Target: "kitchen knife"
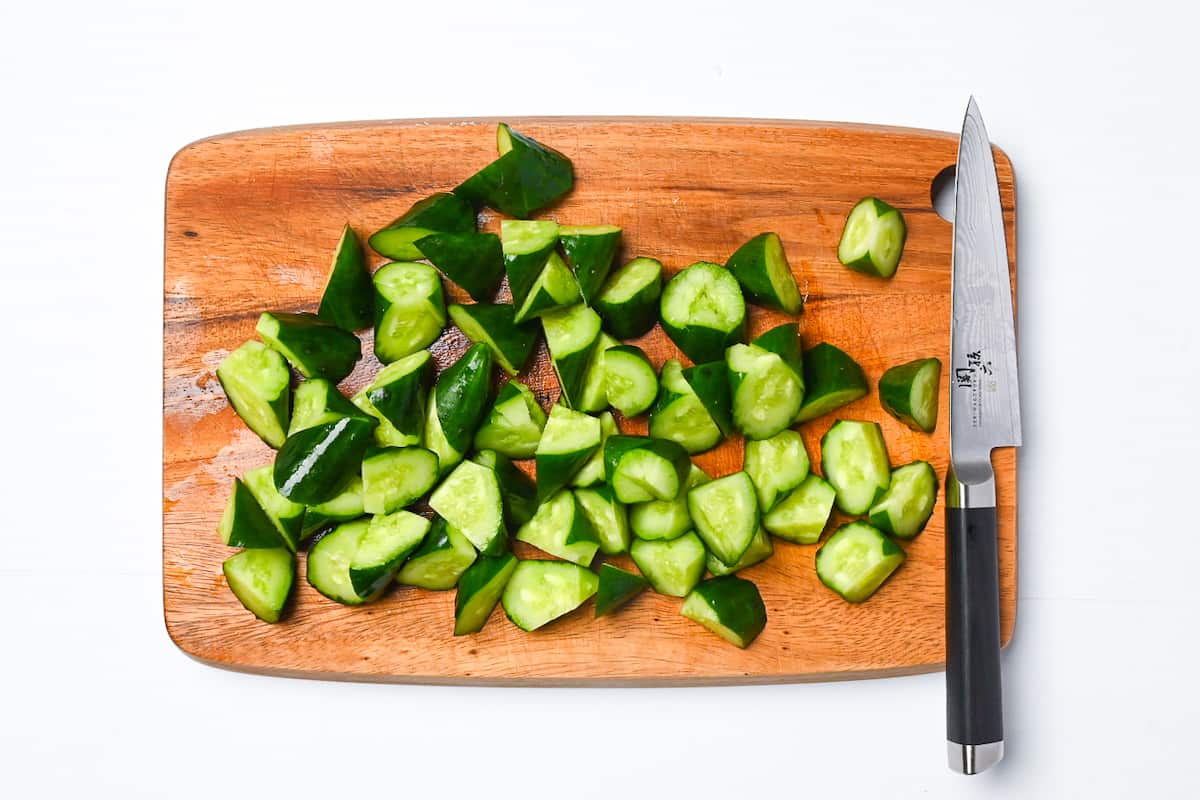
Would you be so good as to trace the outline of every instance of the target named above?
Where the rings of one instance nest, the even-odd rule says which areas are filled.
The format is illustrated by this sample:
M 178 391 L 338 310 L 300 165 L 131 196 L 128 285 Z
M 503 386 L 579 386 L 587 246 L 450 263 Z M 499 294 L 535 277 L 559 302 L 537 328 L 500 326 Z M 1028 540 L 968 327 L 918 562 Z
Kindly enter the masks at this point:
M 968 105 L 960 138 L 956 173 L 952 281 L 951 363 L 949 372 L 951 461 L 946 483 L 946 668 L 948 757 L 951 769 L 974 775 L 999 762 L 1004 753 L 1000 653 L 996 497 L 991 455 L 992 448 L 1021 445 L 1016 348 L 1008 255 L 994 157 L 978 106 L 972 96 Z

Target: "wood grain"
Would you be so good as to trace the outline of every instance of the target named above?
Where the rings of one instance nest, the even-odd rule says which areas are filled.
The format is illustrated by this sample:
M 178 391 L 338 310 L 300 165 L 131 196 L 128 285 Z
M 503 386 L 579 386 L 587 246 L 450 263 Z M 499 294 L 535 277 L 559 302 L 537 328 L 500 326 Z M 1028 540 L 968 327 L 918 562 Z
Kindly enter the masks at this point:
M 369 235 L 429 192 L 450 188 L 494 157 L 493 120 L 424 120 L 268 129 L 214 137 L 186 146 L 171 162 L 165 194 L 163 587 L 166 624 L 172 639 L 189 655 L 219 666 L 274 674 L 356 680 L 501 684 L 699 684 L 801 681 L 936 671 L 944 662 L 942 501 L 925 533 L 907 544 L 908 561 L 868 603 L 850 606 L 819 584 L 813 567 L 816 548 L 777 542 L 774 558 L 743 573 L 759 585 L 769 612 L 768 628 L 748 650 L 739 651 L 678 616 L 679 600 L 646 593 L 615 616 L 593 620 L 591 606 L 534 634 L 522 633 L 497 611 L 482 634 L 452 637 L 453 594 L 394 587 L 378 604 L 346 609 L 319 596 L 303 579 L 303 558 L 293 609 L 279 626 L 259 623 L 241 608 L 224 583 L 219 565 L 230 553 L 214 533 L 232 477 L 271 460 L 272 452 L 244 427 L 225 402 L 213 372 L 223 355 L 250 337 L 262 309 L 315 310 L 343 222 Z M 956 157 L 956 136 L 939 132 L 790 121 L 694 119 L 544 118 L 513 120 L 517 128 L 551 144 L 574 160 L 577 188 L 543 216 L 568 224 L 613 223 L 625 228 L 625 254 L 658 257 L 670 274 L 697 260 L 724 261 L 741 242 L 764 230 L 778 231 L 809 302 L 801 323 L 807 344 L 828 339 L 859 359 L 874 384 L 886 367 L 931 354 L 948 363 L 951 226 L 931 210 L 930 183 Z M 874 194 L 903 210 L 910 230 L 899 273 L 887 283 L 843 269 L 834 256 L 843 219 L 856 200 Z M 811 455 L 835 416 L 880 421 L 894 464 L 925 458 L 944 476 L 948 454 L 947 391 L 943 385 L 938 429 L 932 437 L 912 432 L 881 411 L 876 393 L 802 428 Z M 1016 607 L 1016 474 L 1013 450 L 996 451 L 1003 643 L 1011 639 Z M 1011 162 L 995 151 L 1011 259 L 1015 250 L 1015 192 Z M 714 476 L 740 469 L 742 444 L 736 438 L 695 460 Z M 524 378 L 547 404 L 558 394 L 543 351 Z M 465 340 L 452 327 L 433 349 L 441 368 L 462 351 Z M 639 342 L 658 363 L 678 353 L 658 328 Z M 379 365 L 368 356 L 341 386 L 348 394 L 363 386 Z M 785 317 L 752 308 L 752 330 L 759 333 Z M 644 430 L 644 421 L 621 422 L 625 430 Z M 495 230 L 499 220 L 485 212 L 483 226 Z

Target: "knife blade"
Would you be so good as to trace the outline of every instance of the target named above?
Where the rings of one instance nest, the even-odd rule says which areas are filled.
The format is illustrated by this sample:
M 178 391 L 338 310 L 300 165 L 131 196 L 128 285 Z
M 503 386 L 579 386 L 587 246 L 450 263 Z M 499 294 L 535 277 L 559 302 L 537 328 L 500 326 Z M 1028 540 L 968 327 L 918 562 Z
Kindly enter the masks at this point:
M 978 106 L 972 96 L 968 104 L 960 138 L 956 170 L 952 281 L 951 362 L 949 378 L 951 459 L 946 484 L 947 748 L 951 769 L 974 775 L 999 762 L 1004 752 L 1000 652 L 996 497 L 991 455 L 993 448 L 1021 445 L 1018 372 L 1008 253 L 993 152 Z

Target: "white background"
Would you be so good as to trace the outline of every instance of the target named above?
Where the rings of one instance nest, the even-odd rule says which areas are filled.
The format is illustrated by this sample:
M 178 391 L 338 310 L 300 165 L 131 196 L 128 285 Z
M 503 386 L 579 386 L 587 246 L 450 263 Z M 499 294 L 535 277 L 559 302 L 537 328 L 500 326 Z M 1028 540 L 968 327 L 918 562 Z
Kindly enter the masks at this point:
M 246 0 L 174 6 L 151 2 L 6 2 L 0 12 L 0 327 L 4 368 L 0 462 L 0 795 L 7 797 L 548 797 L 1197 797 L 1200 693 L 1195 667 L 1200 526 L 1193 508 L 1197 489 L 1200 255 L 1196 23 L 1162 3 L 822 3 L 690 2 L 672 9 L 649 2 L 387 2 L 285 3 L 268 9 Z M 422 116 L 562 114 L 718 115 L 826 119 L 957 129 L 968 93 L 977 95 L 993 139 L 1009 153 L 1018 172 L 1021 368 L 1027 444 L 1020 456 L 1020 619 L 1005 661 L 1009 757 L 994 771 L 968 780 L 945 769 L 942 676 L 780 687 L 665 690 L 512 690 L 353 685 L 244 676 L 198 665 L 173 648 L 162 626 L 160 588 L 160 403 L 162 196 L 168 158 L 187 141 L 222 131 L 287 123 Z

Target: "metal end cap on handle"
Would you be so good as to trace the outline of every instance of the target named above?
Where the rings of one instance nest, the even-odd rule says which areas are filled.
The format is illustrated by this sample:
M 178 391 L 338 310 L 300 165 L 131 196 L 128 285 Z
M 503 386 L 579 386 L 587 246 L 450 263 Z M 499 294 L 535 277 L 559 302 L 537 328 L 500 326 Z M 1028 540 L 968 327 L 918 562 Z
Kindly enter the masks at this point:
M 974 775 L 986 770 L 1002 760 L 1004 753 L 1004 741 L 976 745 L 964 744 L 948 741 L 947 746 L 948 762 L 951 770 L 967 775 Z

